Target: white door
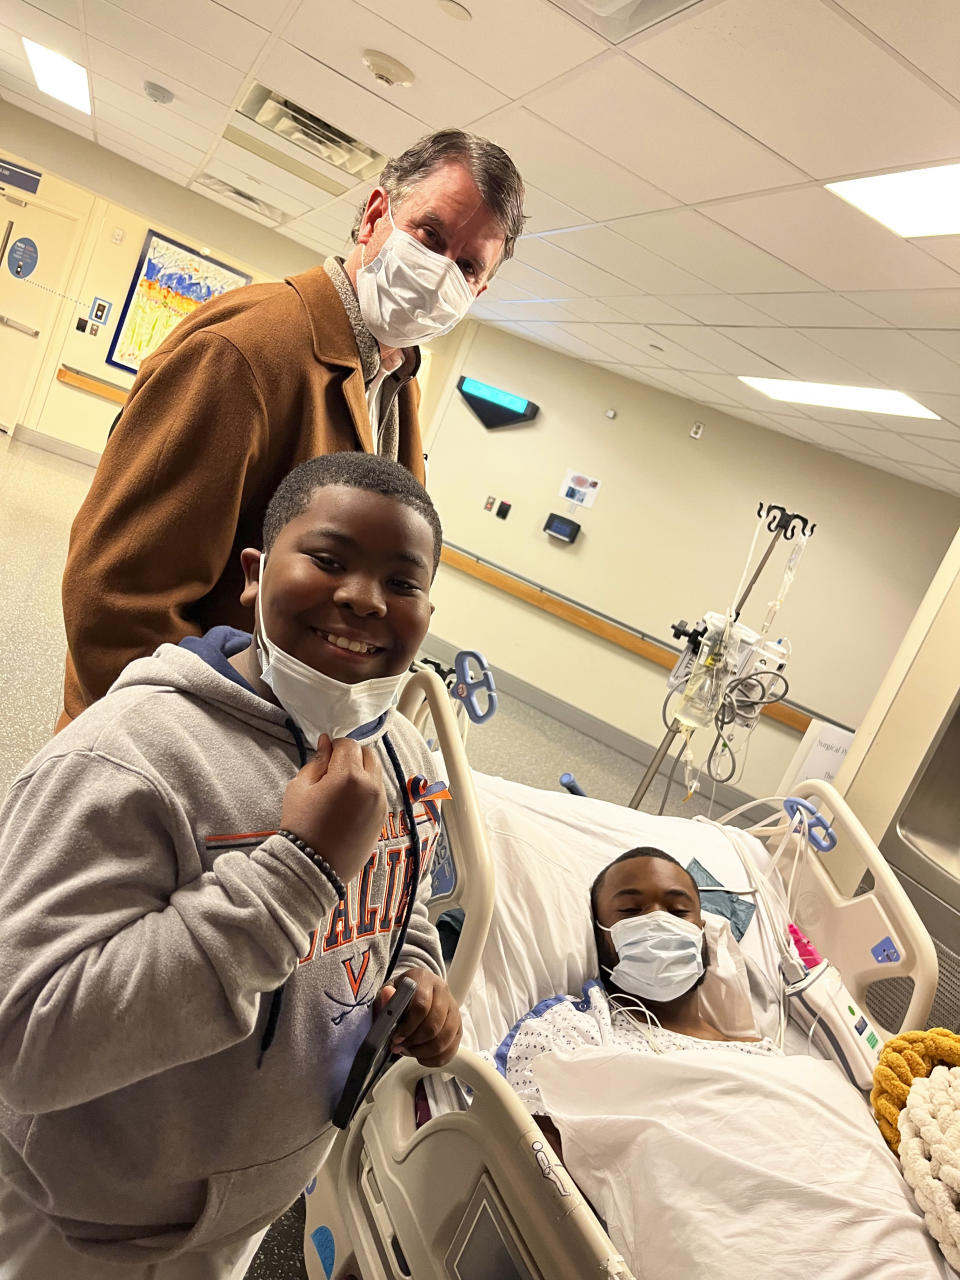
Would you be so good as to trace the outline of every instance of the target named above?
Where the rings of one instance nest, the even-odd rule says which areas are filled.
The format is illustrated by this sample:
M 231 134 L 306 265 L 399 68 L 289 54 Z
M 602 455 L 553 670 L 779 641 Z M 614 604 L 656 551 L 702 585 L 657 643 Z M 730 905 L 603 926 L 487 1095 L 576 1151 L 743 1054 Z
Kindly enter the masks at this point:
M 34 196 L 10 194 L 0 197 L 0 245 L 4 245 L 0 261 L 0 424 L 10 433 L 22 418 L 62 305 L 76 306 L 63 296 L 79 243 L 81 224 L 78 216 L 42 205 Z

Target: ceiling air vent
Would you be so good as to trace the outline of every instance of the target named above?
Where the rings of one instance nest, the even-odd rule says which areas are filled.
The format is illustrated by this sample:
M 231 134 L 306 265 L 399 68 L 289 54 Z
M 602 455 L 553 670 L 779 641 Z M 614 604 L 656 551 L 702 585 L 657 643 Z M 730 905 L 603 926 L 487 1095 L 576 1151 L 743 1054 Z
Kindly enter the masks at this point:
M 379 174 L 388 159 L 366 143 L 351 136 L 286 98 L 256 83 L 247 94 L 238 113 L 279 137 L 309 153 L 357 181 L 364 181 Z
M 614 44 L 619 43 L 671 17 L 702 4 L 706 0 L 551 0 L 551 2 L 598 32 Z
M 278 223 L 286 220 L 288 216 L 280 209 L 255 196 L 236 187 L 210 174 L 202 174 L 193 185 L 206 188 L 246 209 L 257 213 L 270 221 Z

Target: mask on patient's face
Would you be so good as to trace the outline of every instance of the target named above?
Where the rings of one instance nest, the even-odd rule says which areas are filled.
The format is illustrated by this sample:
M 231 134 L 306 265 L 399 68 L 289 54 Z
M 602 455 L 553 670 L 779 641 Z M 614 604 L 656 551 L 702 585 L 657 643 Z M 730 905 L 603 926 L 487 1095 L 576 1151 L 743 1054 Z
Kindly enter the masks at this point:
M 663 1003 L 675 999 L 689 991 L 704 972 L 702 927 L 664 911 L 656 910 L 648 913 L 619 920 L 609 929 L 599 926 L 609 933 L 618 957 L 618 964 L 608 971 L 612 982 L 620 989 L 644 999 Z
M 401 348 L 447 334 L 464 316 L 475 298 L 458 266 L 444 255 L 432 250 L 409 233 L 396 227 L 388 204 L 388 213 L 393 229 L 376 256 L 368 263 L 362 262 L 357 274 L 357 294 L 363 322 L 378 341 L 390 347 Z

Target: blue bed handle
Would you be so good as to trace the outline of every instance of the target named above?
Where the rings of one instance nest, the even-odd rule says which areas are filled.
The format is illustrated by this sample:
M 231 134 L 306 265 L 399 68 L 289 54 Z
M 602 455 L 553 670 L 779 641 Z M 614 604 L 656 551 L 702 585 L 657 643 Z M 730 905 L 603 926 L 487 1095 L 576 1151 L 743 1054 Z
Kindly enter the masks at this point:
M 493 675 L 483 656 L 475 651 L 461 651 L 455 656 L 454 667 L 456 681 L 451 690 L 451 695 L 462 703 L 471 722 L 475 724 L 483 724 L 495 714 L 498 704 Z M 487 708 L 482 710 L 477 695 L 482 691 L 487 693 Z M 471 661 L 479 670 L 480 674 L 476 677 L 471 670 Z
M 587 795 L 578 782 L 573 774 L 569 772 L 565 772 L 560 776 L 559 781 L 562 786 L 569 792 L 574 795 L 585 796 Z
M 809 818 L 807 833 L 811 844 L 820 852 L 829 852 L 834 849 L 838 841 L 835 831 L 812 803 L 803 798 L 789 797 L 783 801 L 783 807 L 790 819 L 796 819 L 801 808 Z

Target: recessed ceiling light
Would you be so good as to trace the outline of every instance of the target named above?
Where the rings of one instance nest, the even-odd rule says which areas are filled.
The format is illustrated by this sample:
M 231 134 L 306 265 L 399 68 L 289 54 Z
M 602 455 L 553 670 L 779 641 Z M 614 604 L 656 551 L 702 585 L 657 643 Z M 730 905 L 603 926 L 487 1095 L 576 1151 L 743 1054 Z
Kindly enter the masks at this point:
M 444 13 L 455 20 L 462 21 L 470 21 L 472 18 L 472 14 L 468 8 L 456 0 L 438 0 L 439 6 Z
M 888 389 L 850 386 L 754 377 L 740 376 L 739 380 L 773 399 L 817 406 L 910 417 L 940 420 L 938 416 L 902 392 Z
M 960 234 L 960 164 L 946 165 L 825 184 L 826 188 L 903 237 L 917 237 Z
M 87 72 L 83 66 L 27 38 L 21 38 L 36 83 L 40 91 L 88 115 L 91 111 Z

